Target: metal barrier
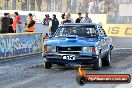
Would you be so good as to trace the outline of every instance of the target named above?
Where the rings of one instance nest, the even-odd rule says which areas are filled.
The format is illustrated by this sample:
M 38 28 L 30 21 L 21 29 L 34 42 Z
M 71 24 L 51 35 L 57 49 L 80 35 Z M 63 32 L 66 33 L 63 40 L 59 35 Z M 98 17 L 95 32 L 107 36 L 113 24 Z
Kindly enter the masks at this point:
M 10 34 L 10 33 L 8 34 L 0 34 L 0 59 L 9 58 L 18 56 L 22 56 L 32 54 L 34 54 L 42 52 L 42 43 L 43 45 L 42 37 L 42 33 L 18 33 L 14 34 L 16 33 Z

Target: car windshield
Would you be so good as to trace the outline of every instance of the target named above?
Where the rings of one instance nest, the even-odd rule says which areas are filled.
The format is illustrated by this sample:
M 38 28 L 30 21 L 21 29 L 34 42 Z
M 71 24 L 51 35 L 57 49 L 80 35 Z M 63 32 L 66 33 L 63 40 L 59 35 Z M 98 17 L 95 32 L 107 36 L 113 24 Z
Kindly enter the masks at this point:
M 55 34 L 55 37 L 67 37 L 69 35 L 76 35 L 80 37 L 92 38 L 93 37 L 98 37 L 98 33 L 96 29 L 94 28 L 96 27 L 90 26 L 61 26 L 61 28 L 60 26 L 58 30 Z

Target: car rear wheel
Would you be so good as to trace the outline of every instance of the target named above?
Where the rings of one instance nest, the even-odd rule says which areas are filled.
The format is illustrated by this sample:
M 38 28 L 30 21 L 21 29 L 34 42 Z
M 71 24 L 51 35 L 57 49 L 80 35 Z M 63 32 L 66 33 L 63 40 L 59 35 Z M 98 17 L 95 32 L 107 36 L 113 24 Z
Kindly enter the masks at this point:
M 44 66 L 46 69 L 51 69 L 52 65 L 52 63 L 50 62 L 46 62 L 45 61 Z
M 98 70 L 102 67 L 102 60 L 100 54 L 97 59 L 94 63 L 93 65 L 93 69 Z

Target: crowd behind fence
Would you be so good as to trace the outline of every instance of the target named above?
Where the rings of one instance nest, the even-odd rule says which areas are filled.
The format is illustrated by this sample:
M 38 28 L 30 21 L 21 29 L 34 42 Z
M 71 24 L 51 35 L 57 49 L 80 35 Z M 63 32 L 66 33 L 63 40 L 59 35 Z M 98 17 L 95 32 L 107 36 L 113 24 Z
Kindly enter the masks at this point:
M 0 9 L 5 10 L 14 10 L 31 11 L 35 11 L 50 12 L 54 12 L 69 13 L 74 14 L 79 12 L 83 13 L 87 12 L 91 14 L 108 14 L 108 18 L 107 22 L 109 23 L 120 24 L 120 23 L 123 24 L 125 23 L 130 24 L 132 23 L 132 16 L 120 16 L 119 13 L 119 8 L 120 4 L 131 4 L 132 6 L 132 0 L 1 0 L 0 3 Z

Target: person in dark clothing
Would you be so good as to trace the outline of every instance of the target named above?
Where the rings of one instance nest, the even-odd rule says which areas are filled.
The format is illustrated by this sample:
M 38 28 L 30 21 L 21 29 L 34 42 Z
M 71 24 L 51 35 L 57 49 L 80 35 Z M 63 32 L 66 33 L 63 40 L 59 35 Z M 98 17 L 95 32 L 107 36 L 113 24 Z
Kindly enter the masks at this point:
M 8 33 L 9 25 L 9 18 L 7 17 L 8 13 L 4 13 L 4 17 L 1 18 L 1 26 L 0 33 Z
M 7 17 L 9 18 L 9 26 L 8 33 L 14 33 L 13 26 L 12 28 L 13 20 L 14 19 L 10 18 L 10 14 L 8 13 Z
M 65 14 L 64 12 L 61 16 L 62 19 L 65 19 Z
M 80 23 L 81 19 L 83 18 L 81 13 L 78 13 L 78 17 L 79 16 L 76 20 L 75 23 Z
M 71 19 L 70 21 L 68 14 L 67 16 L 66 14 L 65 19 L 62 23 L 64 24 L 65 23 L 72 23 Z
M 46 14 L 44 20 L 43 21 L 43 25 L 44 25 L 48 26 L 51 20 L 52 20 L 49 15 L 50 14 Z
M 51 35 L 55 35 L 54 34 L 58 28 L 59 24 L 58 18 L 57 20 L 55 13 L 53 16 L 53 18 L 50 24 L 50 29 Z
M 65 19 L 65 14 L 64 12 L 61 16 L 61 20 L 62 18 L 61 23 L 62 25 L 63 23 L 63 22 Z

